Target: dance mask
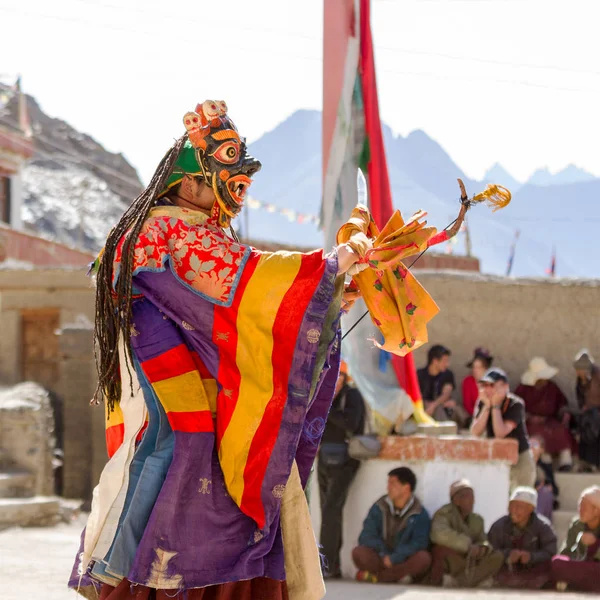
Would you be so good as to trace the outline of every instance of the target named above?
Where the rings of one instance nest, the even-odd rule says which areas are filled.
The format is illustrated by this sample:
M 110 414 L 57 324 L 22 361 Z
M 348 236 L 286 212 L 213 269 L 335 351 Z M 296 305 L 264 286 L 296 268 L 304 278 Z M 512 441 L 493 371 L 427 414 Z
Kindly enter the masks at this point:
M 212 215 L 221 227 L 228 227 L 232 218 L 240 213 L 254 174 L 260 170 L 262 164 L 248 153 L 245 139 L 239 135 L 234 124 L 227 114 L 226 102 L 206 100 L 203 104 L 198 104 L 195 111 L 186 113 L 183 120 L 189 136 L 188 154 L 193 149 L 194 159 L 201 172 L 195 173 L 193 167 L 185 172 L 203 177 L 205 183 L 211 187 L 216 197 Z

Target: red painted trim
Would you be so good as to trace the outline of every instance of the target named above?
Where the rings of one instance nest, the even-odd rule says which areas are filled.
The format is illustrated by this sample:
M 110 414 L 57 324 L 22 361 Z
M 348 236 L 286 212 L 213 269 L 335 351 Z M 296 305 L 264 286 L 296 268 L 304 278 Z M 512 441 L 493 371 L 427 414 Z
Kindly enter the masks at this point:
M 17 154 L 23 158 L 29 158 L 33 156 L 34 152 L 34 147 L 32 142 L 16 133 L 9 132 L 3 129 L 0 129 L 0 148 Z

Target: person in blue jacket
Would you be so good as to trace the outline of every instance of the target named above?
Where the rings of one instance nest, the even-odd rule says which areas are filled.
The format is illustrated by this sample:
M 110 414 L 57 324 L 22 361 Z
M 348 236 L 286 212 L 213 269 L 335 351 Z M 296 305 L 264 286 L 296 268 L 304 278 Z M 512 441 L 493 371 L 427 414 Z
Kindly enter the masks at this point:
M 379 499 L 371 508 L 364 522 L 358 545 L 353 551 L 352 556 L 355 565 L 358 569 L 357 580 L 372 582 L 392 582 L 409 583 L 422 578 L 430 567 L 431 557 L 428 551 L 431 520 L 428 513 L 414 493 L 416 486 L 416 477 L 412 470 L 406 467 L 398 467 L 388 473 L 387 494 Z

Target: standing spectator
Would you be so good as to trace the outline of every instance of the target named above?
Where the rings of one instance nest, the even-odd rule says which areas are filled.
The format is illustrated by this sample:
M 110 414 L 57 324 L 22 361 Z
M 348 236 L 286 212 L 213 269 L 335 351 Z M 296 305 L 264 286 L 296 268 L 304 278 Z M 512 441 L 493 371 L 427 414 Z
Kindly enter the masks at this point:
M 481 400 L 476 408 L 475 415 L 471 428 L 472 435 L 479 436 L 486 434 L 490 438 L 510 438 L 518 440 L 518 449 L 519 455 L 517 464 L 513 465 L 510 472 L 511 490 L 518 486 L 533 486 L 536 478 L 536 467 L 530 447 L 525 421 L 524 405 L 522 400 L 510 392 L 507 374 L 502 369 L 494 367 L 488 370 L 480 381 L 481 389 Z
M 461 405 L 451 397 L 456 387 L 454 374 L 450 369 L 450 359 L 451 353 L 449 349 L 441 345 L 433 345 L 428 352 L 428 361 L 427 366 L 417 370 L 419 385 L 426 413 L 431 416 L 437 421 L 455 421 L 459 427 L 464 427 L 469 416 Z
M 479 398 L 479 388 L 478 383 L 485 373 L 491 366 L 493 362 L 493 358 L 485 348 L 479 347 L 475 349 L 473 358 L 466 366 L 471 369 L 471 374 L 464 378 L 462 384 L 462 394 L 463 406 L 469 415 L 473 415 L 477 401 Z
M 592 486 L 582 492 L 579 502 L 579 517 L 574 519 L 569 528 L 566 541 L 561 550 L 560 555 L 553 558 L 552 565 L 554 579 L 557 583 L 557 588 L 563 591 L 567 589 L 600 593 L 600 486 Z
M 535 487 L 538 493 L 537 512 L 552 521 L 553 510 L 557 510 L 559 507 L 558 495 L 559 497 L 559 489 L 556 483 L 554 475 L 553 465 L 551 460 L 544 450 L 544 443 L 543 438 L 536 436 L 530 437 L 530 444 L 536 466 L 536 476 Z
M 520 589 L 542 589 L 552 580 L 552 558 L 558 549 L 556 535 L 549 521 L 535 512 L 539 494 L 531 487 L 517 487 L 511 496 L 509 506 L 509 515 L 502 517 L 492 525 L 488 535 L 489 541 L 495 549 L 503 553 L 506 564 L 497 575 L 497 582 L 502 586 Z
M 325 560 L 325 578 L 341 578 L 339 553 L 342 545 L 343 510 L 349 488 L 360 465 L 359 461 L 348 457 L 348 441 L 350 437 L 363 432 L 365 415 L 364 399 L 357 389 L 349 385 L 349 377 L 346 363 L 342 361 L 336 386 L 334 399 L 324 431 L 318 457 L 318 479 L 320 495 L 321 518 L 320 542 Z
M 483 518 L 473 512 L 474 500 L 474 492 L 471 483 L 464 479 L 453 483 L 450 489 L 451 502 L 438 510 L 433 517 L 431 529 L 432 555 L 431 584 L 438 585 L 443 582 L 445 586 L 475 587 L 481 584 L 492 584 L 492 578 L 502 567 L 504 560 L 502 553 L 493 550 L 486 538 Z
M 587 350 L 583 349 L 575 358 L 574 365 L 577 375 L 576 395 L 581 412 L 579 420 L 579 454 L 582 471 L 597 471 L 600 466 L 600 370 Z
M 387 495 L 379 499 L 371 508 L 364 522 L 363 529 L 359 537 L 359 545 L 353 551 L 352 555 L 354 563 L 359 570 L 356 577 L 359 581 L 378 582 L 394 582 L 409 583 L 423 576 L 431 564 L 431 557 L 427 550 L 429 543 L 430 517 L 414 493 L 416 486 L 416 476 L 408 467 L 400 467 L 392 470 L 388 475 Z
M 516 395 L 524 400 L 527 418 L 526 423 L 529 434 L 541 436 L 544 440 L 546 450 L 550 455 L 559 457 L 559 471 L 570 471 L 572 467 L 572 449 L 576 448 L 575 441 L 569 429 L 571 415 L 568 411 L 568 401 L 558 386 L 552 379 L 558 373 L 558 369 L 547 364 L 544 358 L 538 357 L 532 359 L 528 369 L 521 378 L 521 383 L 515 391 Z

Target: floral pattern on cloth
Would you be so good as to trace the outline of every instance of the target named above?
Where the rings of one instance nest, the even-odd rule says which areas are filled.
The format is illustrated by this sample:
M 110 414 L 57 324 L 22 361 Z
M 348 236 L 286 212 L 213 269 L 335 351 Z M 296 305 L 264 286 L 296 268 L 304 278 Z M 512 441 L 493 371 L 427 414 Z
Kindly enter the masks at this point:
M 346 243 L 354 233 L 362 232 L 373 240 L 373 248 L 367 252 L 365 259 L 370 268 L 364 270 L 354 276 L 353 281 L 361 292 L 372 320 L 383 336 L 383 344 L 373 340 L 377 347 L 394 354 L 404 356 L 428 341 L 426 325 L 440 310 L 431 297 L 401 260 L 423 251 L 440 237 L 434 227 L 426 227 L 425 212 L 419 211 L 406 222 L 397 210 L 380 232 L 366 207 L 358 205 L 352 212 L 351 219 L 338 230 L 337 243 Z
M 202 213 L 176 207 L 158 207 L 151 211 L 139 235 L 134 252 L 133 275 L 146 271 L 158 272 L 166 270 L 169 263 L 172 272 L 181 283 L 202 297 L 218 305 L 228 307 L 232 304 L 236 289 L 244 267 L 251 252 L 251 248 L 233 241 L 212 219 Z M 123 239 L 117 249 L 113 274 L 113 287 L 119 275 L 123 244 Z

